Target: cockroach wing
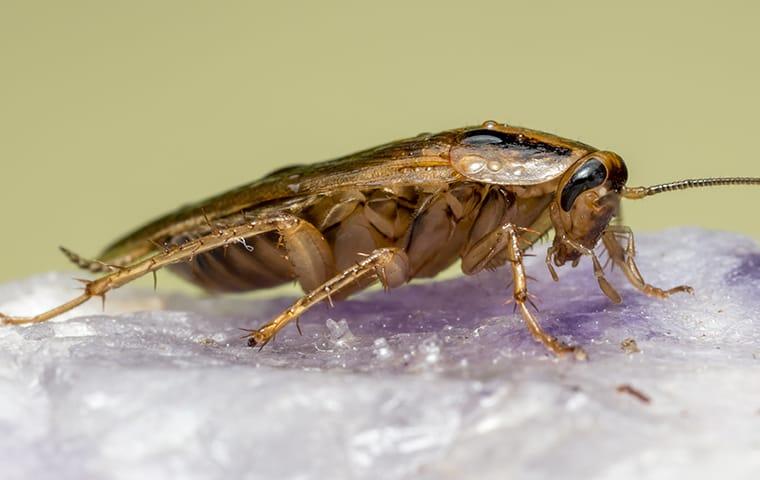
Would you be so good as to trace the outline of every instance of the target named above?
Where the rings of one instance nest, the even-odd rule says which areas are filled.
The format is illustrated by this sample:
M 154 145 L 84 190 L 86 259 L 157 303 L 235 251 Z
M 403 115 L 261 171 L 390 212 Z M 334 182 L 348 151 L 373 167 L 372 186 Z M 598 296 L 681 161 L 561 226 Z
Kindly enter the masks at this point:
M 263 208 L 276 209 L 298 204 L 300 199 L 307 199 L 338 192 L 344 189 L 391 187 L 401 187 L 406 185 L 445 184 L 461 176 L 451 169 L 447 155 L 458 129 L 433 135 L 425 134 L 409 139 L 397 141 L 326 162 L 281 168 L 259 180 L 242 186 L 201 202 L 185 206 L 153 221 L 114 242 L 100 255 L 99 260 L 106 263 L 121 264 L 128 263 L 157 251 L 164 242 L 177 236 L 200 234 L 209 229 L 209 225 L 234 215 Z

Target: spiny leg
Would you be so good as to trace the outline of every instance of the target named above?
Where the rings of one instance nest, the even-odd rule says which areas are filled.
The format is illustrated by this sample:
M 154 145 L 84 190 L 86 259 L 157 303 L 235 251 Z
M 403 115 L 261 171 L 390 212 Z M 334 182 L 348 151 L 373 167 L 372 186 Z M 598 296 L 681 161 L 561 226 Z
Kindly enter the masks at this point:
M 398 248 L 381 248 L 374 251 L 353 266 L 340 273 L 305 295 L 267 324 L 245 336 L 250 346 L 264 346 L 286 325 L 297 318 L 314 305 L 324 300 L 330 300 L 330 296 L 339 292 L 366 275 L 375 274 L 387 289 L 399 286 L 408 280 L 409 268 L 409 262 L 403 250 Z
M 602 236 L 603 243 L 608 253 L 614 264 L 621 268 L 629 281 L 634 287 L 648 295 L 659 298 L 666 298 L 672 294 L 681 292 L 692 293 L 694 288 L 686 285 L 677 286 L 667 290 L 659 288 L 645 282 L 634 260 L 635 250 L 633 233 L 629 227 L 617 225 L 610 225 Z M 618 237 L 619 235 L 624 237 L 627 241 L 625 249 L 620 243 Z
M 523 260 L 523 252 L 519 245 L 518 228 L 512 225 L 507 225 L 502 228 L 507 237 L 507 255 L 511 263 L 513 278 L 513 298 L 522 315 L 526 325 L 534 338 L 555 354 L 560 355 L 571 353 L 579 360 L 584 360 L 588 357 L 581 347 L 566 345 L 543 330 L 537 320 L 527 307 L 526 302 L 529 302 L 527 286 L 527 280 Z
M 290 214 L 277 214 L 275 215 L 249 218 L 245 223 L 217 229 L 201 237 L 167 249 L 132 265 L 126 266 L 85 284 L 84 293 L 68 302 L 35 316 L 25 317 L 11 316 L 0 314 L 0 324 L 23 324 L 43 322 L 69 311 L 95 297 L 104 297 L 106 293 L 113 289 L 118 288 L 146 274 L 154 272 L 168 265 L 191 260 L 195 255 L 232 244 L 263 233 L 274 231 L 285 231 L 296 227 L 305 221 Z

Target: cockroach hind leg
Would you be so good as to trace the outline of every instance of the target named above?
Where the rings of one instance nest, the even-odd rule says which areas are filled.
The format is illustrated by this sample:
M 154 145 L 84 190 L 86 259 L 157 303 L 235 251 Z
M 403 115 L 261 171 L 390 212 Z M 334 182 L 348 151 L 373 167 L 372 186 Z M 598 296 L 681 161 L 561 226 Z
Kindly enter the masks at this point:
M 279 214 L 269 217 L 262 217 L 258 220 L 246 224 L 233 226 L 191 241 L 186 242 L 179 247 L 166 250 L 127 266 L 117 268 L 95 280 L 86 282 L 84 293 L 73 299 L 38 315 L 26 317 L 18 316 L 0 315 L 0 323 L 7 325 L 14 325 L 44 322 L 76 308 L 94 297 L 103 297 L 106 293 L 129 283 L 138 278 L 172 264 L 187 261 L 195 255 L 235 242 L 240 238 L 248 238 L 264 233 L 278 230 L 295 222 L 296 218 L 288 214 Z
M 86 289 L 83 294 L 69 301 L 43 313 L 38 315 L 26 317 L 20 316 L 12 316 L 0 313 L 0 325 L 18 325 L 38 323 L 44 322 L 61 314 L 67 312 L 88 301 L 95 295 L 92 294 Z

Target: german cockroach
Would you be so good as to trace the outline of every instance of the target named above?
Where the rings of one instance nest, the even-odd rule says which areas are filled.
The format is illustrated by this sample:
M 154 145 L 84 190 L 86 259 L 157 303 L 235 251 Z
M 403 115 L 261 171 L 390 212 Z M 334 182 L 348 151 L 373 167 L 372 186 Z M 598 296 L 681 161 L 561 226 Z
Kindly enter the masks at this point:
M 96 260 L 87 260 L 67 250 L 61 249 L 77 266 L 104 275 L 85 284 L 84 293 L 66 303 L 33 317 L 0 316 L 5 325 L 43 322 L 165 266 L 208 291 L 232 292 L 261 289 L 296 280 L 306 294 L 269 323 L 245 336 L 251 346 L 265 346 L 277 332 L 316 303 L 341 299 L 379 280 L 387 288 L 395 288 L 417 277 L 432 277 L 461 258 L 461 268 L 466 275 L 508 264 L 512 274 L 512 300 L 534 338 L 555 354 L 573 353 L 578 359 L 586 356 L 580 347 L 566 345 L 544 331 L 528 307 L 531 303 L 523 260 L 524 252 L 552 228 L 556 234 L 546 254 L 546 264 L 554 280 L 558 279 L 555 269 L 569 262 L 574 268 L 582 257 L 590 257 L 600 290 L 616 304 L 622 299 L 606 278 L 596 250 L 601 247 L 634 287 L 648 295 L 663 298 L 678 292 L 692 292 L 688 285 L 662 289 L 646 283 L 634 262 L 635 248 L 631 229 L 610 222 L 619 212 L 620 198 L 637 199 L 672 190 L 719 185 L 760 184 L 760 178 L 735 177 L 684 180 L 648 187 L 626 187 L 627 169 L 620 155 L 543 132 L 488 121 L 479 126 L 456 129 L 397 141 L 331 161 L 280 169 L 260 180 L 159 218 L 110 245 Z

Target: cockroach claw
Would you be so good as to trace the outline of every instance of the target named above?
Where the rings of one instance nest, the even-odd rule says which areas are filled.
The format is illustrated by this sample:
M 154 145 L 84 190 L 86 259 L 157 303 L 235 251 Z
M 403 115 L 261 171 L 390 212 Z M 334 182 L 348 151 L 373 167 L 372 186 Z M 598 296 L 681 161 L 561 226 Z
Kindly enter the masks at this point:
M 275 327 L 270 323 L 256 330 L 248 330 L 249 333 L 241 338 L 247 339 L 247 345 L 250 347 L 259 347 L 260 352 L 270 341 L 274 339 L 275 333 L 273 332 L 267 332 Z

